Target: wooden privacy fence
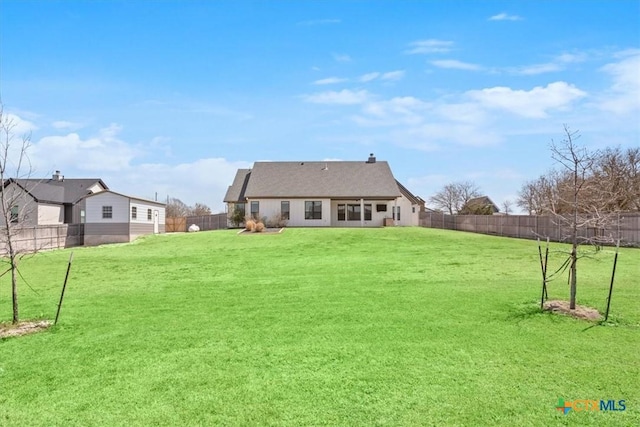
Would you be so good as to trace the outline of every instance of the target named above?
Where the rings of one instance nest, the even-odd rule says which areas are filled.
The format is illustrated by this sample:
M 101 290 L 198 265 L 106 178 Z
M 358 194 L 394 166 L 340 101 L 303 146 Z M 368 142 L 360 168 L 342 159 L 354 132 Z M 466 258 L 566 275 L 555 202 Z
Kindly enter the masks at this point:
M 189 226 L 193 224 L 197 225 L 201 231 L 224 229 L 228 228 L 227 213 L 218 214 L 199 216 L 193 216 L 169 218 L 166 219 L 166 232 L 186 232 Z
M 420 216 L 420 225 L 424 227 L 445 229 L 511 237 L 533 239 L 540 237 L 548 237 L 553 241 L 565 241 L 569 230 L 558 225 L 554 217 L 548 216 L 508 215 L 449 215 L 441 213 L 422 212 Z M 579 237 L 584 238 L 590 238 L 596 236 L 611 236 L 615 239 L 620 238 L 622 244 L 629 246 L 640 246 L 640 212 L 633 212 L 629 213 L 621 213 L 619 219 L 615 225 L 610 228 L 589 228 L 579 230 Z
M 15 234 L 12 239 L 14 247 L 17 251 L 24 252 L 37 252 L 35 251 L 81 246 L 84 244 L 84 224 L 62 224 L 58 225 L 48 225 L 27 227 L 15 229 Z M 0 236 L 0 254 L 5 255 L 8 253 L 6 237 Z

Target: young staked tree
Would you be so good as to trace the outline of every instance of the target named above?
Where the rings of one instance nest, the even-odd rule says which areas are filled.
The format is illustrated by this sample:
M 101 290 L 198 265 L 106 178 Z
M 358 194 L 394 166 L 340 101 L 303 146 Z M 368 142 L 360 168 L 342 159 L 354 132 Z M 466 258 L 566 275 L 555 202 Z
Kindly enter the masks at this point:
M 2 219 L 0 219 L 0 250 L 3 250 L 2 256 L 7 257 L 6 261 L 10 267 L 5 272 L 11 272 L 12 316 L 13 325 L 19 322 L 18 279 L 19 274 L 18 267 L 22 252 L 18 245 L 17 236 L 23 227 L 23 223 L 27 217 L 29 207 L 24 201 L 24 194 L 16 183 L 20 179 L 28 179 L 33 171 L 27 153 L 30 146 L 30 135 L 24 135 L 17 139 L 14 132 L 17 125 L 16 121 L 4 113 L 1 103 L 0 105 L 0 209 L 2 213 Z
M 556 220 L 563 228 L 568 230 L 567 237 L 571 244 L 571 250 L 569 256 L 570 310 L 576 308 L 578 246 L 580 242 L 594 243 L 594 240 L 587 237 L 579 238 L 579 231 L 600 223 L 607 220 L 598 212 L 597 207 L 582 199 L 582 196 L 591 193 L 590 185 L 592 181 L 588 180 L 599 153 L 590 152 L 576 143 L 580 136 L 578 131 L 572 131 L 568 125 L 564 125 L 565 138 L 559 143 L 552 142 L 551 147 L 552 157 L 569 175 L 569 181 L 558 197 L 558 201 L 569 206 L 568 212 L 555 213 Z

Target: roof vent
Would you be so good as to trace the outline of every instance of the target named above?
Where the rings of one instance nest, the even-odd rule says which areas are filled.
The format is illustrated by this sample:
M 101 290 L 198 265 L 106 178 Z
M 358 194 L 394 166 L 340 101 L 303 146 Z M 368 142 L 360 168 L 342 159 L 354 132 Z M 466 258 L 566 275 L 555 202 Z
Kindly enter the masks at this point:
M 324 166 L 322 169 L 324 171 L 328 170 L 328 165 L 326 162 Z
M 366 163 L 376 163 L 376 158 L 373 153 L 370 153 L 370 155 Z

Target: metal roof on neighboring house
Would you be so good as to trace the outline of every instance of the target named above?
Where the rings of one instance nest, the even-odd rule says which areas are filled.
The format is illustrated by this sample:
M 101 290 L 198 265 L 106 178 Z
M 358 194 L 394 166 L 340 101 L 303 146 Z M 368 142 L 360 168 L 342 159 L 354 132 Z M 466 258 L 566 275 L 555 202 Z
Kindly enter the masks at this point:
M 82 198 L 89 194 L 89 189 L 98 183 L 104 189 L 108 189 L 107 185 L 100 179 L 96 178 L 86 179 L 62 179 L 58 180 L 52 179 L 16 179 L 12 178 L 5 181 L 5 187 L 12 182 L 16 183 L 33 197 L 37 202 L 41 202 L 57 204 L 73 204 Z
M 304 197 L 356 199 L 358 198 L 391 199 L 402 196 L 387 161 L 368 162 L 362 161 L 300 161 L 298 162 L 256 162 L 251 170 L 239 170 L 225 197 L 226 202 L 241 201 L 245 198 L 300 198 Z M 244 184 L 247 188 L 242 191 Z

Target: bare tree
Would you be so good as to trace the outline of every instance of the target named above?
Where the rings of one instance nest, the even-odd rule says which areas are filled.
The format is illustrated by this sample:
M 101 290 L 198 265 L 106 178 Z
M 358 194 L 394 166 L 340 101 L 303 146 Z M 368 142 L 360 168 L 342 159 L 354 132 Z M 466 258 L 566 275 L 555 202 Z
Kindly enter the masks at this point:
M 9 267 L 5 273 L 11 271 L 12 321 L 15 325 L 19 320 L 18 279 L 19 272 L 18 267 L 21 257 L 22 250 L 18 247 L 17 236 L 23 228 L 23 224 L 29 215 L 30 205 L 24 200 L 24 189 L 20 187 L 20 180 L 29 178 L 32 172 L 32 168 L 27 153 L 30 146 L 30 135 L 23 135 L 20 139 L 16 139 L 14 131 L 17 125 L 14 119 L 5 114 L 0 103 L 0 180 L 1 184 L 0 191 L 0 208 L 2 215 L 0 226 L 0 243 L 4 252 L 8 257 Z
M 166 206 L 166 216 L 171 218 L 178 217 L 182 217 L 192 215 L 193 209 L 179 199 L 175 198 L 168 198 Z
M 512 203 L 511 201 L 507 199 L 502 204 L 503 210 L 505 215 L 509 215 L 512 211 Z
M 198 216 L 211 215 L 212 213 L 210 208 L 206 205 L 202 203 L 196 203 L 194 207 L 192 209 L 192 214 L 196 216 Z
M 451 183 L 446 185 L 432 197 L 430 199 L 434 206 L 447 212 L 452 215 L 460 213 L 464 206 L 472 199 L 480 196 L 479 189 L 475 184 L 469 181 L 464 181 L 462 182 Z

